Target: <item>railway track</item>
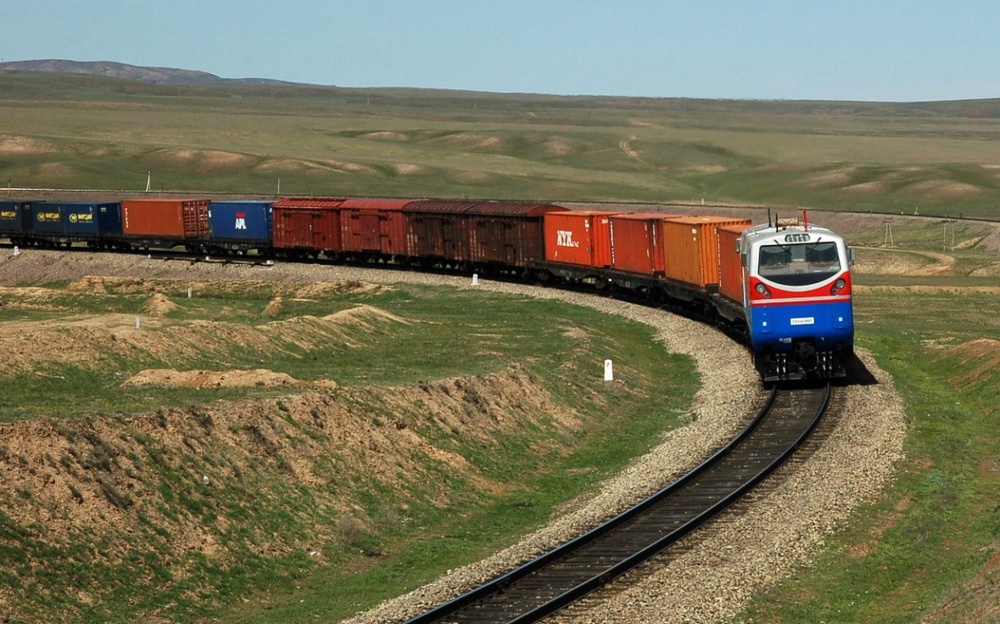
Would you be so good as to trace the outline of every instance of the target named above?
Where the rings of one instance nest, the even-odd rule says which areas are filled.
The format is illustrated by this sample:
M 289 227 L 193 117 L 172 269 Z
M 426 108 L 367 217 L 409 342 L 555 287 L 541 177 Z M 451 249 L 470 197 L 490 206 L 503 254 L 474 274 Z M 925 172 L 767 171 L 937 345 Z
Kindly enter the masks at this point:
M 518 623 L 536 622 L 579 599 L 673 544 L 708 521 L 757 485 L 794 453 L 815 429 L 830 404 L 832 388 L 828 386 L 791 390 L 773 390 L 766 404 L 748 427 L 725 447 L 674 483 L 632 508 L 581 536 L 516 569 L 427 612 L 410 619 L 406 624 L 493 622 Z

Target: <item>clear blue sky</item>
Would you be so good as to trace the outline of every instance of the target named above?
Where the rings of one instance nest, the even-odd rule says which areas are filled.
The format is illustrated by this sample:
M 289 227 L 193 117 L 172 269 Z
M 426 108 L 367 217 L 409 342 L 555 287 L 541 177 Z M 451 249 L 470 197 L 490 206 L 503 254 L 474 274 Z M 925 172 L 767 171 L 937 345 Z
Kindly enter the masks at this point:
M 349 87 L 420 87 L 502 92 L 753 99 L 822 99 L 880 101 L 943 100 L 1000 97 L 1000 3 L 996 0 L 840 0 L 550 0 L 0 0 L 0 58 L 7 61 L 43 59 L 106 60 L 138 65 L 202 70 L 227 78 L 253 77 Z

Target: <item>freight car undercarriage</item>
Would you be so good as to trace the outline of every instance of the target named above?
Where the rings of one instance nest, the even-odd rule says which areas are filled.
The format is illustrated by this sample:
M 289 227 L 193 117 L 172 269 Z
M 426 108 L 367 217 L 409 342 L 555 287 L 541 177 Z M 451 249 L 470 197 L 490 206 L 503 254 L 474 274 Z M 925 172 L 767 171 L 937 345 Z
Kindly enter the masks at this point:
M 790 351 L 776 353 L 769 348 L 754 354 L 754 364 L 765 383 L 814 379 L 828 379 L 843 378 L 847 376 L 848 363 L 854 352 L 838 342 L 833 350 L 818 350 L 813 339 L 795 339 Z

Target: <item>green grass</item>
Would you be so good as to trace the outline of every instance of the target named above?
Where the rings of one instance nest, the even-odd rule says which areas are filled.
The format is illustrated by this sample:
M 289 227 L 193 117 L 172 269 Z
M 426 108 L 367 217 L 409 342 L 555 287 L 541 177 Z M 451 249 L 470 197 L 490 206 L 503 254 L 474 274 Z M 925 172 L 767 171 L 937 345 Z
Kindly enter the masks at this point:
M 977 592 L 967 589 L 1000 543 L 1000 478 L 996 465 L 1000 438 L 995 420 L 1000 399 L 1000 349 L 977 350 L 959 346 L 985 338 L 1000 341 L 1000 301 L 995 295 L 978 293 L 874 291 L 855 297 L 859 343 L 874 352 L 880 364 L 890 372 L 905 401 L 909 427 L 904 460 L 892 485 L 882 498 L 858 511 L 850 524 L 831 540 L 822 556 L 791 579 L 755 598 L 746 615 L 748 622 L 920 622 L 941 605 L 952 603 L 967 619 L 943 621 L 978 621 L 972 613 L 984 613 L 996 603 L 995 576 L 981 579 Z M 923 278 L 923 284 L 951 285 L 951 278 Z
M 64 365 L 3 382 L 7 419 L 35 419 L 53 426 L 52 449 L 41 461 L 69 479 L 73 505 L 98 503 L 93 523 L 50 534 L 42 523 L 23 526 L 0 513 L 0 585 L 23 621 L 131 622 L 145 617 L 179 621 L 314 621 L 316 616 L 339 618 L 424 583 L 452 567 L 474 561 L 544 523 L 557 505 L 585 492 L 656 442 L 658 433 L 677 425 L 698 383 L 687 359 L 667 354 L 646 327 L 575 306 L 517 296 L 403 285 L 379 293 L 330 292 L 287 304 L 276 317 L 261 318 L 260 310 L 275 296 L 295 290 L 287 285 L 218 284 L 200 287 L 195 298 L 180 297 L 163 323 L 205 320 L 251 325 L 366 304 L 412 322 L 354 333 L 365 338 L 349 350 L 331 344 L 271 357 L 266 365 L 304 380 L 327 375 L 342 384 L 328 395 L 332 405 L 369 423 L 372 432 L 408 427 L 439 448 L 466 460 L 480 478 L 505 486 L 495 493 L 428 457 L 392 486 L 345 462 L 321 419 L 333 417 L 317 402 L 312 422 L 294 413 L 295 391 L 253 388 L 243 391 L 120 388 L 121 378 L 148 364 L 183 368 L 224 360 L 228 368 L 257 363 L 258 352 L 231 351 L 175 361 L 106 360 L 96 373 Z M 492 398 L 475 390 L 475 377 L 521 365 L 534 384 L 548 391 L 556 408 L 576 410 L 581 428 L 565 430 L 545 414 L 525 414 L 521 405 L 504 406 L 504 418 L 524 424 L 484 436 L 464 434 L 432 419 L 418 401 L 397 412 L 385 405 L 383 395 L 364 386 L 410 386 L 441 394 L 439 378 L 464 376 L 464 409 L 477 411 Z M 113 286 L 94 298 L 56 289 L 43 298 L 46 305 L 64 311 L 75 305 L 87 315 L 136 311 L 149 295 Z M 0 492 L 0 506 L 33 503 L 60 517 L 67 512 L 49 498 L 58 492 L 22 488 Z M 288 448 L 300 449 L 319 481 L 312 484 L 295 479 Z M 174 548 L 192 533 L 208 536 L 217 548 L 204 555 L 197 546 L 178 559 Z M 221 402 L 248 397 L 269 399 L 248 414 Z M 603 358 L 615 357 L 619 382 L 609 386 L 602 381 Z M 18 320 L 53 319 L 52 308 L 19 311 Z M 26 459 L 3 445 L 0 458 L 31 471 Z M 128 534 L 102 523 L 107 516 L 127 518 Z M 171 280 L 144 282 L 172 295 L 179 291 Z M 236 448 L 222 443 L 233 435 L 244 441 Z M 272 546 L 272 555 L 257 551 L 262 542 Z M 307 554 L 311 547 L 323 553 L 320 560 Z M 182 444 L 161 439 L 182 434 Z

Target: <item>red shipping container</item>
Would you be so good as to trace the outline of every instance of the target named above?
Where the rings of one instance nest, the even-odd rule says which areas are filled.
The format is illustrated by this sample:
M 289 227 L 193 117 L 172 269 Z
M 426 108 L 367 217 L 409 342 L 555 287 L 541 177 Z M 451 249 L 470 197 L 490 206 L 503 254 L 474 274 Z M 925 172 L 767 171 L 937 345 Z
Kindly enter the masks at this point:
M 210 200 L 206 199 L 128 199 L 121 202 L 123 232 L 126 236 L 137 237 L 151 237 L 173 239 L 208 238 L 210 233 L 208 214 Z
M 545 214 L 543 221 L 546 261 L 598 268 L 605 268 L 611 266 L 611 248 L 610 217 L 619 213 L 580 210 L 552 212 Z
M 341 198 L 284 198 L 273 203 L 273 240 L 275 249 L 296 250 L 314 255 L 323 252 L 330 254 L 340 253 L 342 246 L 342 236 L 339 206 L 345 201 Z
M 734 225 L 750 225 L 750 220 L 711 216 L 694 216 L 668 219 L 663 222 L 666 256 L 666 277 L 709 290 L 715 290 L 719 282 L 719 258 L 717 228 L 721 226 Z
M 346 199 L 339 205 L 342 230 L 342 248 L 345 253 L 374 253 L 386 256 L 399 256 L 408 255 L 406 219 L 402 209 L 415 201 L 407 199 Z
M 611 267 L 617 270 L 648 275 L 660 275 L 664 273 L 665 259 L 662 236 L 662 224 L 665 219 L 679 216 L 678 215 L 659 213 L 630 213 L 610 216 L 611 252 Z
M 746 224 L 739 225 L 721 226 L 717 228 L 719 263 L 719 290 L 722 295 L 742 306 L 743 302 L 743 283 L 744 273 L 740 254 L 737 250 L 737 242 L 742 232 L 750 226 Z

